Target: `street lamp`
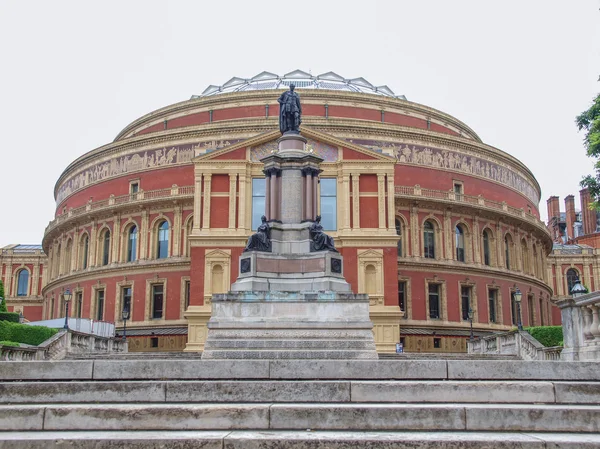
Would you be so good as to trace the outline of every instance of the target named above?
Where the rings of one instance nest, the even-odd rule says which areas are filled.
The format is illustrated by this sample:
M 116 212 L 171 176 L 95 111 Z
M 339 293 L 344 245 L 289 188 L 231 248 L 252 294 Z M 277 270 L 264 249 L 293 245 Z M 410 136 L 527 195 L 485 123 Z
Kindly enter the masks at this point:
M 518 287 L 517 286 L 514 292 L 514 298 L 517 305 L 517 326 L 519 331 L 522 331 L 523 329 L 521 317 L 521 304 L 522 294 Z
M 470 307 L 468 311 L 468 316 L 470 323 L 470 342 L 473 342 L 474 338 L 473 329 L 473 321 L 474 313 L 472 309 Z
M 124 324 L 123 335 L 123 339 L 126 340 L 126 321 L 129 319 L 130 313 L 128 308 L 124 308 L 122 311 L 122 319 Z
M 68 288 L 64 291 L 63 296 L 63 298 L 65 302 L 65 320 L 64 329 L 69 329 L 68 325 L 69 309 L 69 303 L 71 299 L 72 294 L 69 288 Z

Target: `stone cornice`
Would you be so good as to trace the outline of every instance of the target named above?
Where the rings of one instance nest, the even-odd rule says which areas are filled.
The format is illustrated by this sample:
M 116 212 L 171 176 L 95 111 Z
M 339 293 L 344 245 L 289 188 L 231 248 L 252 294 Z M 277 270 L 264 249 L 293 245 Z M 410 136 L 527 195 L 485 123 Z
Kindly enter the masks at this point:
M 312 104 L 322 103 L 323 105 L 338 102 L 344 102 L 357 107 L 364 105 L 382 110 L 386 110 L 410 115 L 416 113 L 435 118 L 444 124 L 452 126 L 465 133 L 472 136 L 476 141 L 481 141 L 478 135 L 467 125 L 448 114 L 428 106 L 400 99 L 365 93 L 344 92 L 332 90 L 299 90 L 303 103 Z M 141 126 L 147 127 L 160 122 L 168 116 L 188 114 L 192 111 L 197 112 L 222 109 L 227 106 L 234 107 L 253 102 L 260 104 L 273 104 L 283 90 L 279 90 L 263 90 L 227 93 L 179 102 L 153 111 L 139 118 L 125 127 L 115 138 L 115 142 L 122 139 Z

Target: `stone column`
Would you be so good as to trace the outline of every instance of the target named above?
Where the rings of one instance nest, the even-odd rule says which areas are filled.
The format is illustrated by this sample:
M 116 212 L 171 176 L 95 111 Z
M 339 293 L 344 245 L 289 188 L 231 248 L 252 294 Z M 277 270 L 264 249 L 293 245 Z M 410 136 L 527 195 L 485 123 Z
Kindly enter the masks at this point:
M 89 241 L 88 254 L 88 267 L 92 267 L 96 266 L 97 256 L 96 252 L 97 242 L 97 223 L 95 219 L 92 219 L 91 224 L 90 237 Z M 54 252 L 54 262 L 56 260 L 55 251 Z
M 173 239 L 172 256 L 180 256 L 181 252 L 181 247 L 182 225 L 182 206 L 178 203 L 174 208 L 173 234 Z
M 318 207 L 319 203 L 318 198 L 318 173 L 314 173 L 314 175 L 312 179 L 313 184 L 312 193 L 313 197 L 312 206 L 312 217 L 310 217 L 314 220 L 318 212 Z
M 194 199 L 193 222 L 193 229 L 199 230 L 201 226 L 202 208 L 202 184 L 201 175 L 196 175 L 195 182 Z
M 452 225 L 451 220 L 451 211 L 447 207 L 444 211 L 443 232 L 444 239 L 445 241 L 443 245 L 445 252 L 446 253 L 439 258 L 444 258 L 450 260 L 454 259 L 454 249 L 455 231 Z
M 497 266 L 500 268 L 506 268 L 504 249 L 504 240 L 500 223 L 496 223 L 496 244 Z
M 32 286 L 31 285 L 32 293 L 31 291 L 32 296 L 37 296 L 38 292 L 40 273 L 40 266 L 39 259 L 36 259 L 36 260 L 33 267 L 33 271 Z
M 356 173 L 352 173 L 352 208 L 353 216 L 352 214 L 353 224 L 352 228 L 356 229 L 360 228 L 360 208 L 359 185 L 359 179 L 360 175 Z
M 121 235 L 120 228 L 120 218 L 119 214 L 115 214 L 113 224 L 113 229 L 112 236 L 113 236 L 111 260 L 109 261 L 112 263 L 119 262 L 121 257 L 120 244 L 120 239 Z
M 410 208 L 410 223 L 411 223 L 409 231 L 412 244 L 412 255 L 415 257 L 421 257 L 420 245 L 419 244 L 421 236 L 421 230 L 419 224 L 418 211 L 418 207 L 413 204 Z
M 245 215 L 246 211 L 246 178 L 245 174 L 239 174 L 238 183 L 239 187 L 238 198 L 238 228 L 243 230 L 246 226 L 246 219 Z
M 377 174 L 378 188 L 378 227 L 382 230 L 386 228 L 385 211 L 386 204 L 385 199 L 385 174 Z
M 278 184 L 277 179 L 277 169 L 271 169 L 269 175 L 270 173 L 270 220 L 279 220 L 280 218 L 278 214 L 278 207 L 279 198 L 277 194 L 277 188 Z
M 269 174 L 265 172 L 265 211 L 264 215 L 266 216 L 267 220 L 271 220 L 271 189 L 270 185 L 271 179 Z
M 75 227 L 73 234 L 71 251 L 69 272 L 73 272 L 77 269 L 78 245 L 78 229 L 79 228 Z
M 229 188 L 229 221 L 228 226 L 230 230 L 235 229 L 236 215 L 236 188 L 237 174 L 235 173 L 229 175 L 229 179 L 230 183 Z
M 141 223 L 139 233 L 138 231 L 138 236 L 140 240 L 139 245 L 140 245 L 139 250 L 139 257 L 143 260 L 147 258 L 148 250 L 147 246 L 149 226 L 149 215 L 147 209 L 143 209 L 141 213 Z
M 471 241 L 472 241 L 473 261 L 478 264 L 482 263 L 481 262 L 481 255 L 480 242 L 482 237 L 480 232 L 479 223 L 478 217 L 473 216 L 473 229 Z
M 343 175 L 342 179 L 342 183 L 343 187 L 342 192 L 341 199 L 343 207 L 342 206 L 343 216 L 343 229 L 350 229 L 350 212 L 351 208 L 350 197 L 350 175 Z
M 204 201 L 203 208 L 202 231 L 208 231 L 210 227 L 210 219 L 211 197 L 211 184 L 212 174 L 203 174 L 204 180 L 204 190 L 203 195 Z
M 314 220 L 315 216 L 312 216 L 313 208 L 313 187 L 312 170 L 308 169 L 304 171 L 306 178 L 305 183 L 306 189 L 304 193 L 305 195 L 305 214 L 303 219 L 308 220 Z
M 388 229 L 395 230 L 395 189 L 393 175 L 387 174 L 387 198 L 388 220 Z

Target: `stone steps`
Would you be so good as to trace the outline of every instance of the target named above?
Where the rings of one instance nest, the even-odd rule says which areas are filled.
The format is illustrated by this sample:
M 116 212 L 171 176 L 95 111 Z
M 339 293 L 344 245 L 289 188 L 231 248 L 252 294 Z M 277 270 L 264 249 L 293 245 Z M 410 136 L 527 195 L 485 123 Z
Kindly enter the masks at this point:
M 309 448 L 313 449 L 367 447 L 398 448 L 595 448 L 600 447 L 600 364 L 593 362 L 529 362 L 509 360 L 413 359 L 367 360 L 231 360 L 139 359 L 135 360 L 82 360 L 47 362 L 2 362 L 0 366 L 0 449 L 27 447 L 113 448 L 117 447 L 170 448 L 213 447 L 233 449 Z
M 332 449 L 375 448 L 398 449 L 404 448 L 417 449 L 505 449 L 513 448 L 524 449 L 597 449 L 600 445 L 600 436 L 590 434 L 522 432 L 496 432 L 492 433 L 470 432 L 401 432 L 309 431 L 305 429 L 301 431 L 104 431 L 88 431 L 70 432 L 66 440 L 64 432 L 51 431 L 29 432 L 0 432 L 0 449 L 39 449 L 63 448 L 80 449 L 84 448 L 107 449 L 123 448 L 134 449 L 182 449 L 192 448 L 215 449 Z

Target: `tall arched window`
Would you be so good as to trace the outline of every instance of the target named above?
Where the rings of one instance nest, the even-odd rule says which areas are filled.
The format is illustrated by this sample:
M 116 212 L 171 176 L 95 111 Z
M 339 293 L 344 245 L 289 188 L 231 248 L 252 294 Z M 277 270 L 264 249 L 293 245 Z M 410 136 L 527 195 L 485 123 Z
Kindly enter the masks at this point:
M 423 236 L 424 246 L 424 258 L 430 258 L 435 259 L 435 241 L 434 228 L 433 224 L 429 221 L 425 221 L 424 226 Z
M 401 238 L 398 240 L 397 247 L 397 253 L 398 257 L 402 257 L 402 227 L 401 223 L 399 219 L 396 219 L 395 222 L 396 234 Z
M 73 244 L 72 240 L 69 240 L 67 244 L 65 249 L 64 266 L 64 272 L 68 274 L 69 273 L 71 272 L 71 264 L 72 252 Z
M 26 296 L 28 295 L 29 273 L 26 269 L 21 269 L 18 274 L 17 291 L 17 296 Z
M 81 264 L 82 269 L 87 269 L 88 267 L 88 261 L 89 241 L 89 237 L 86 233 L 82 239 L 81 246 L 82 263 Z
M 491 264 L 491 260 L 490 243 L 489 231 L 487 229 L 483 231 L 483 256 L 484 264 L 488 266 L 492 265 Z
M 157 247 L 157 258 L 159 259 L 168 257 L 169 232 L 169 223 L 165 220 L 158 226 Z
M 525 273 L 531 273 L 531 268 L 530 264 L 528 248 L 527 243 L 525 239 L 522 239 L 521 244 L 522 261 L 523 265 L 522 270 Z
M 535 244 L 533 244 L 532 249 L 533 256 L 532 259 L 532 274 L 537 277 L 539 278 L 540 276 L 539 272 L 540 272 L 538 260 L 538 255 L 537 248 Z
M 511 258 L 511 249 L 510 247 L 512 243 L 512 238 L 507 234 L 504 239 L 505 253 L 505 265 L 507 269 L 510 269 L 512 261 Z
M 132 262 L 136 260 L 137 242 L 137 235 L 138 233 L 137 228 L 134 224 L 129 230 L 128 234 L 127 253 L 126 262 Z
M 566 275 L 568 291 L 569 296 L 570 295 L 573 287 L 578 280 L 579 280 L 579 276 L 577 271 L 575 269 L 571 268 L 567 270 Z
M 455 236 L 456 258 L 457 261 L 465 262 L 465 244 L 464 231 L 460 225 L 455 226 Z
M 54 269 L 55 277 L 59 276 L 61 273 L 61 246 L 60 243 L 57 247 L 55 257 L 55 264 Z
M 109 261 L 110 249 L 110 230 L 106 229 L 103 235 L 102 244 L 102 265 L 108 265 Z

